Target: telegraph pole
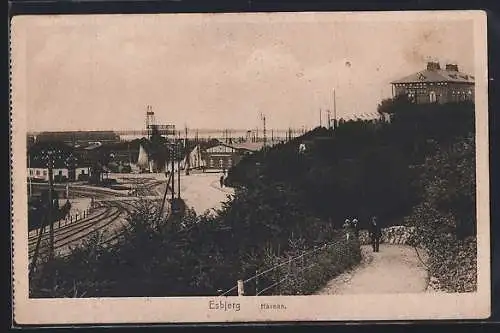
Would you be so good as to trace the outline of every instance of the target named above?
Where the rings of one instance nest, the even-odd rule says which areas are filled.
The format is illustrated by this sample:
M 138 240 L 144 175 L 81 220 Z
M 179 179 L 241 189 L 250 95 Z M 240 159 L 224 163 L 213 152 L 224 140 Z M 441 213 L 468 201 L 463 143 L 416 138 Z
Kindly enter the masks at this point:
M 333 101 L 334 117 L 334 129 L 336 129 L 337 118 L 336 107 L 336 100 L 335 87 L 333 90 Z
M 327 112 L 328 116 L 328 129 L 332 128 L 331 127 L 331 112 L 328 108 Z
M 180 177 L 181 171 L 181 151 L 181 147 L 179 144 L 177 149 L 178 167 L 178 199 L 182 198 L 181 197 L 180 192 L 181 187 L 180 183 L 181 181 Z
M 263 122 L 263 133 L 264 147 L 265 147 L 267 142 L 266 131 L 266 119 L 265 115 L 261 113 L 261 119 Z
M 33 196 L 32 195 L 32 186 L 31 173 L 30 175 L 31 169 L 30 164 L 31 156 L 28 151 L 28 173 L 29 189 L 29 197 Z
M 174 147 L 172 144 L 171 149 L 171 164 L 172 182 L 172 189 L 171 198 L 172 202 L 171 203 L 172 207 L 171 207 L 173 211 L 174 206 L 173 208 L 174 202 L 173 204 L 175 197 L 175 191 L 174 187 L 175 182 L 174 173 L 175 164 L 174 160 L 175 154 Z
M 185 147 L 184 145 L 185 156 L 184 161 L 185 159 L 185 165 L 184 163 L 185 171 L 186 175 L 189 175 L 190 161 L 189 154 L 190 150 L 187 148 L 188 138 L 188 130 L 186 125 L 185 132 Z
M 320 107 L 319 112 L 319 122 L 321 128 L 322 126 L 322 110 Z

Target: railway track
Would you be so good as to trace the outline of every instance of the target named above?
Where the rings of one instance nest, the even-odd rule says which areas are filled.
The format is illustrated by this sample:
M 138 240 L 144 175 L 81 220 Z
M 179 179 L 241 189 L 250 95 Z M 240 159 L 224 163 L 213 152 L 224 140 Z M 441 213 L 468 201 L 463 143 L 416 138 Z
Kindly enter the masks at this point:
M 132 212 L 135 207 L 133 203 L 111 202 L 103 202 L 103 207 L 99 213 L 80 220 L 74 223 L 68 224 L 54 230 L 54 249 L 56 253 L 61 252 L 66 252 L 70 245 L 77 245 L 94 233 L 98 231 L 107 231 L 108 228 L 119 229 L 114 225 L 126 218 L 128 214 Z M 42 236 L 39 252 L 42 256 L 46 254 L 48 250 L 49 233 L 45 232 Z M 38 236 L 29 237 L 28 244 L 29 252 L 30 259 L 34 254 Z M 123 223 L 120 223 L 120 228 Z
M 70 245 L 76 245 L 91 234 L 108 226 L 113 223 L 122 215 L 122 211 L 116 208 L 112 208 L 111 210 L 107 211 L 105 215 L 97 219 L 90 219 L 84 223 L 81 223 L 63 231 L 57 230 L 54 231 L 54 249 L 56 253 L 64 250 Z M 36 244 L 36 240 L 29 242 L 29 255 L 30 257 L 34 255 Z M 42 236 L 42 244 L 48 244 L 49 238 L 48 232 Z M 44 255 L 48 250 L 48 246 L 42 246 L 39 251 L 40 255 Z
M 125 226 L 124 221 L 128 215 L 134 211 L 137 207 L 135 201 L 116 200 L 106 201 L 104 199 L 112 197 L 123 197 L 123 194 L 118 193 L 104 189 L 100 189 L 79 187 L 73 187 L 69 189 L 73 195 L 77 197 L 92 197 L 101 207 L 96 209 L 96 213 L 88 216 L 72 223 L 66 224 L 54 229 L 54 251 L 56 256 L 61 257 L 66 257 L 71 253 L 70 248 L 72 245 L 76 246 L 80 244 L 91 235 L 99 231 L 103 232 L 105 239 L 102 244 L 112 244 L 117 241 L 124 234 L 120 231 Z M 138 200 L 143 196 L 151 195 L 153 188 L 163 183 L 162 181 L 154 181 L 142 186 L 139 194 Z M 47 255 L 49 248 L 48 243 L 50 238 L 48 232 L 43 232 L 38 255 L 43 256 Z M 28 236 L 29 259 L 33 257 L 38 239 L 38 235 Z

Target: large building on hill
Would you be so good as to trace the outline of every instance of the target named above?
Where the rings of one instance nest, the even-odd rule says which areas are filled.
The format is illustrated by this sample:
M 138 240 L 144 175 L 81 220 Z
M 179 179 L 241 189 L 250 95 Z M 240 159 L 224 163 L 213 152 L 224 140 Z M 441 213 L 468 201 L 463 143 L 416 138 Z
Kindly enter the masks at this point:
M 466 101 L 474 101 L 475 94 L 474 89 L 475 79 L 473 75 L 467 74 L 459 71 L 458 65 L 454 64 L 446 64 L 445 69 L 441 68 L 439 62 L 429 62 L 424 70 L 415 73 L 398 80 L 391 82 L 393 91 L 393 97 L 404 95 L 408 97 L 411 101 L 418 104 L 433 103 L 444 103 Z

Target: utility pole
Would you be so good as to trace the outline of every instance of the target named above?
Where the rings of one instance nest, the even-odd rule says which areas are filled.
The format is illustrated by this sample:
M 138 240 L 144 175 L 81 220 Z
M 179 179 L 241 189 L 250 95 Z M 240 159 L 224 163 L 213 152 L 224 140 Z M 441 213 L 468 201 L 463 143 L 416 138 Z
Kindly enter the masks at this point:
M 184 157 L 185 163 L 184 162 L 185 171 L 186 175 L 189 175 L 189 170 L 190 164 L 188 163 L 190 159 L 188 155 L 189 155 L 189 151 L 187 147 L 188 137 L 188 130 L 186 125 L 185 130 L 185 143 L 184 147 L 185 155 L 185 159 Z
M 48 184 L 49 188 L 48 195 L 48 217 L 50 225 L 49 226 L 49 239 L 50 237 L 49 259 L 51 262 L 54 258 L 54 223 L 52 214 L 53 206 L 53 158 L 52 153 L 50 150 L 48 153 Z
M 159 213 L 159 217 L 161 217 L 163 213 L 165 203 L 168 190 L 169 185 L 174 182 L 173 178 L 173 174 L 171 172 L 167 179 L 167 182 L 163 198 L 160 212 Z
M 329 109 L 327 110 L 326 111 L 328 115 L 328 129 L 332 128 L 331 127 L 331 112 Z
M 181 179 L 180 180 L 181 170 L 181 146 L 179 145 L 177 146 L 178 170 L 178 190 L 177 188 L 178 195 L 178 199 L 182 198 L 181 197 L 180 191 L 181 187 L 180 183 Z
M 32 195 L 32 190 L 31 169 L 30 164 L 31 156 L 28 151 L 28 173 L 29 189 L 29 197 L 33 196 Z
M 336 129 L 337 118 L 336 107 L 336 100 L 335 87 L 333 90 L 333 101 L 334 117 L 334 129 Z
M 173 143 L 171 146 L 171 165 L 172 183 L 172 187 L 171 200 L 172 198 L 171 207 L 173 211 L 173 208 L 175 196 L 175 191 L 174 187 L 175 182 L 174 173 L 175 164 L 174 160 L 175 154 Z M 175 141 L 174 142 L 175 144 Z
M 320 107 L 319 112 L 319 119 L 320 127 L 322 127 L 322 110 Z
M 265 147 L 267 143 L 266 130 L 266 119 L 265 115 L 261 113 L 261 119 L 263 122 L 263 133 L 264 147 Z
M 131 167 L 132 163 L 131 156 L 130 147 L 130 143 L 128 143 L 127 148 L 128 146 L 128 152 L 129 164 Z

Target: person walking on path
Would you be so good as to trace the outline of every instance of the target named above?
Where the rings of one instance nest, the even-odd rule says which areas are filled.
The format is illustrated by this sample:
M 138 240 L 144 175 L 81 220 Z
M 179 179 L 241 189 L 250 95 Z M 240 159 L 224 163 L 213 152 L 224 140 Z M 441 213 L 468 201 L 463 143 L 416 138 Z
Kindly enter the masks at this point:
M 381 233 L 380 225 L 379 225 L 376 217 L 373 217 L 371 221 L 370 228 L 370 234 L 372 243 L 373 251 L 375 252 L 379 252 L 379 248 Z
M 223 188 L 224 184 L 224 176 L 222 176 L 224 175 L 220 176 L 220 187 Z
M 350 237 L 351 225 L 351 221 L 348 217 L 344 222 L 343 227 L 346 233 L 346 240 L 348 241 Z
M 359 237 L 359 224 L 357 219 L 355 217 L 352 221 L 352 224 L 356 237 Z

